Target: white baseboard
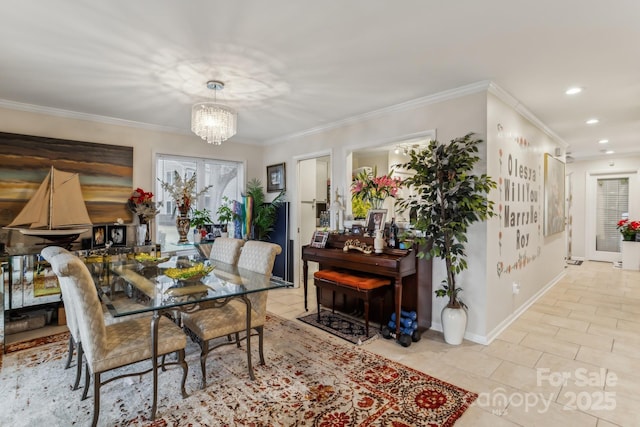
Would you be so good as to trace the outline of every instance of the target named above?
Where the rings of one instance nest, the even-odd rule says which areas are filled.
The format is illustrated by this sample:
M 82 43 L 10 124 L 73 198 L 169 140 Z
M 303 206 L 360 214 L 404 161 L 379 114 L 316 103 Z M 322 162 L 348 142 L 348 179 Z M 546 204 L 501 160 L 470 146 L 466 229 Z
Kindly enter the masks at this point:
M 557 283 L 566 273 L 562 271 L 514 312 L 507 317 L 488 334 L 485 336 L 474 333 L 465 332 L 464 339 L 483 345 L 488 345 L 502 332 L 518 318 L 523 313 Z M 442 333 L 442 325 L 438 322 L 432 322 L 431 329 Z
M 558 283 L 559 280 L 567 274 L 564 270 L 556 276 L 528 300 L 509 316 L 506 318 L 485 337 L 487 341 L 482 343 L 488 345 L 502 332 L 523 313 L 549 290 Z

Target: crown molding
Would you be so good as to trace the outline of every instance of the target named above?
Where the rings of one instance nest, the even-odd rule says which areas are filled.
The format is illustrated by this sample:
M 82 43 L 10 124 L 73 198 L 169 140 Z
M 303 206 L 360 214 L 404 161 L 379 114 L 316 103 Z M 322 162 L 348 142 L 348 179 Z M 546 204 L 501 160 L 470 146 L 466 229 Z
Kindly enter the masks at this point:
M 56 108 L 40 106 L 31 104 L 27 104 L 3 99 L 0 99 L 0 107 L 4 108 L 32 113 L 49 115 L 64 118 L 74 119 L 94 122 L 112 125 L 136 128 L 147 130 L 188 135 L 189 133 L 183 130 L 171 127 L 150 124 L 122 119 L 84 113 Z
M 264 145 L 271 145 L 302 137 L 324 132 L 351 124 L 360 122 L 395 112 L 404 111 L 461 97 L 480 92 L 487 91 L 491 84 L 490 80 L 478 82 L 452 89 L 447 90 L 423 97 L 411 100 L 347 118 L 284 136 L 264 141 Z
M 569 145 L 545 124 L 519 101 L 509 93 L 493 82 L 490 82 L 488 86 L 488 92 L 494 95 L 521 115 L 539 128 L 552 139 L 566 149 Z

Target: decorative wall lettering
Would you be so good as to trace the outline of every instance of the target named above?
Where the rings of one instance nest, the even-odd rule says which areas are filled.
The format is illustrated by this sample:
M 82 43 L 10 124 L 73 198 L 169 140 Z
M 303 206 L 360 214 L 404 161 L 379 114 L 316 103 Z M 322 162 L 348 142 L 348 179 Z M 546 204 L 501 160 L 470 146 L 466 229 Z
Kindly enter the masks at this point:
M 500 170 L 498 180 L 499 199 L 498 208 L 498 215 L 500 222 L 500 228 L 498 235 L 499 260 L 496 266 L 496 271 L 499 277 L 503 274 L 508 274 L 515 270 L 522 269 L 540 255 L 541 219 L 541 162 L 528 140 L 522 136 L 505 133 L 501 125 L 498 125 L 499 133 L 498 153 Z

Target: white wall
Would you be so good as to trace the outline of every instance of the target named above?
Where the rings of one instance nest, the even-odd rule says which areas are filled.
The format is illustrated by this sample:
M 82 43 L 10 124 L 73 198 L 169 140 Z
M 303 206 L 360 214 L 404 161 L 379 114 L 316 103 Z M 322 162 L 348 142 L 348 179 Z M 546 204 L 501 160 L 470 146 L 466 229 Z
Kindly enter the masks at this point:
M 587 258 L 587 243 L 584 238 L 589 234 L 586 228 L 587 199 L 586 194 L 586 182 L 588 174 L 596 173 L 609 174 L 613 174 L 632 171 L 640 171 L 640 156 L 627 157 L 609 156 L 602 159 L 596 159 L 581 161 L 577 161 L 573 163 L 567 164 L 566 171 L 570 181 L 572 190 L 572 209 L 570 213 L 572 217 L 573 224 L 572 243 L 572 257 L 578 259 L 583 259 Z M 631 194 L 630 201 L 630 218 L 640 218 L 640 199 Z M 638 178 L 636 179 L 640 179 L 640 172 Z
M 546 287 L 554 283 L 564 271 L 565 231 L 544 237 L 544 153 L 554 153 L 559 143 L 553 140 L 542 130 L 490 92 L 487 101 L 487 119 L 488 139 L 487 172 L 498 184 L 498 189 L 490 194 L 498 214 L 487 223 L 487 248 L 486 327 L 482 335 L 492 338 Z M 507 208 L 510 214 L 521 214 L 520 219 L 516 216 L 516 224 L 505 223 Z M 513 292 L 513 283 L 520 284 L 520 292 L 515 296 Z M 526 189 L 526 195 L 517 196 L 518 185 L 523 195 Z
M 349 194 L 350 177 L 345 177 L 346 163 L 352 150 L 387 145 L 395 141 L 406 140 L 417 134 L 436 130 L 438 140 L 447 141 L 472 131 L 478 133 L 483 139 L 486 131 L 486 91 L 481 90 L 477 92 L 400 111 L 394 111 L 359 121 L 346 123 L 342 126 L 315 133 L 302 136 L 268 146 L 265 152 L 265 162 L 272 163 L 287 161 L 288 170 L 295 170 L 296 159 L 309 153 L 320 152 L 332 152 L 332 195 L 337 187 L 341 195 Z M 470 269 L 459 278 L 464 284 L 468 277 L 481 278 L 486 277 L 485 246 L 486 232 L 481 226 L 473 229 L 470 236 L 471 258 L 469 259 Z M 471 337 L 483 335 L 485 328 L 485 298 L 483 294 L 484 283 L 474 284 L 468 288 L 480 287 L 478 292 L 471 291 L 467 293 L 470 312 L 468 331 Z M 445 278 L 444 265 L 437 259 L 434 263 L 434 273 L 433 278 L 434 288 Z M 440 325 L 440 311 L 447 301 L 438 297 L 433 304 L 433 323 Z M 288 175 L 287 188 L 290 195 L 297 194 L 297 184 L 294 176 Z M 299 244 L 296 224 L 292 224 L 291 233 Z M 294 262 L 298 263 L 301 257 L 298 243 Z M 298 218 L 297 212 L 292 212 L 291 218 Z M 296 275 L 300 268 L 295 268 Z M 292 210 L 297 209 L 293 203 Z M 300 277 L 295 277 L 297 283 Z
M 262 158 L 264 147 L 235 143 L 231 139 L 220 146 L 215 146 L 208 144 L 195 135 L 176 134 L 76 119 L 0 108 L 0 132 L 21 134 L 134 147 L 133 188 L 155 189 L 155 166 L 154 161 L 156 153 L 201 157 L 245 162 L 247 180 L 255 177 L 260 179 L 265 183 L 266 171 Z
M 479 171 L 487 171 L 493 178 L 500 176 L 499 149 L 507 149 L 505 137 L 497 135 L 497 122 L 512 132 L 525 136 L 533 145 L 532 150 L 540 159 L 531 161 L 539 171 L 543 152 L 554 144 L 547 135 L 515 111 L 479 86 L 471 90 L 451 91 L 445 96 L 438 96 L 402 109 L 395 108 L 320 131 L 301 135 L 262 148 L 227 141 L 220 147 L 212 147 L 191 135 L 172 134 L 9 110 L 0 110 L 0 131 L 121 145 L 134 146 L 134 185 L 149 188 L 153 180 L 152 160 L 155 153 L 180 154 L 246 161 L 248 178 L 257 177 L 266 183 L 266 165 L 287 162 L 287 200 L 295 202 L 297 193 L 296 163 L 298 159 L 331 155 L 332 196 L 337 188 L 341 195 L 349 194 L 350 179 L 346 173 L 352 150 L 386 145 L 432 131 L 436 132 L 437 139 L 444 142 L 473 131 L 487 141 L 481 149 Z M 507 243 L 507 239 L 515 239 L 508 231 L 500 239 L 500 221 L 497 217 L 486 223 L 473 225 L 469 235 L 469 269 L 460 275 L 458 282 L 464 289 L 463 296 L 470 308 L 466 338 L 483 343 L 524 304 L 563 270 L 564 233 L 546 238 L 538 235 L 535 244 L 536 259 L 507 274 L 497 274 L 497 263 L 501 261 L 499 243 L 503 243 L 503 253 L 514 250 Z M 434 329 L 439 329 L 441 308 L 447 303 L 443 298 L 435 298 L 432 310 Z M 434 263 L 433 283 L 434 290 L 445 277 L 444 264 L 437 259 Z M 290 235 L 299 243 L 296 203 L 292 203 Z M 521 282 L 521 293 L 516 299 L 511 292 L 511 281 Z M 297 243 L 294 256 L 296 281 L 301 254 Z M 499 202 L 499 194 L 491 195 Z

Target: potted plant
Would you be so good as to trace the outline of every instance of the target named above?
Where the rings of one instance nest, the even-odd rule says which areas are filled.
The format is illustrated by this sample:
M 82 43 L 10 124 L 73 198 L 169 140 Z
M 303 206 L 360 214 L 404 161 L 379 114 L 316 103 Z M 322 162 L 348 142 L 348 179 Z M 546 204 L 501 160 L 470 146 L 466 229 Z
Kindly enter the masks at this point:
M 201 210 L 194 209 L 192 213 L 191 221 L 191 225 L 198 229 L 202 229 L 204 225 L 213 223 L 210 217 L 210 211 L 205 208 Z
M 430 259 L 437 257 L 445 261 L 447 278 L 442 282 L 442 287 L 434 292 L 440 297 L 448 297 L 448 303 L 442 313 L 442 322 L 445 341 L 451 344 L 461 344 L 467 320 L 466 305 L 459 299 L 459 294 L 462 290 L 456 283 L 456 276 L 467 268 L 465 245 L 467 241 L 467 230 L 472 223 L 485 220 L 494 214 L 492 201 L 488 200 L 487 195 L 492 188 L 496 188 L 496 183 L 485 174 L 473 174 L 474 165 L 479 161 L 478 145 L 484 141 L 475 137 L 472 132 L 463 137 L 454 139 L 448 145 L 432 140 L 424 150 L 410 152 L 410 161 L 402 165 L 401 168 L 414 170 L 416 174 L 404 180 L 404 184 L 414 188 L 416 197 L 408 200 L 401 200 L 399 204 L 403 209 L 415 210 L 416 216 L 415 228 L 423 235 L 416 238 L 419 246 L 418 257 Z
M 636 241 L 636 235 L 640 230 L 640 221 L 632 221 L 628 219 L 622 219 L 617 222 L 616 227 L 622 235 L 624 241 Z
M 283 189 L 270 203 L 265 203 L 265 194 L 260 180 L 254 178 L 247 183 L 246 192 L 246 196 L 253 198 L 252 225 L 251 235 L 253 240 L 265 240 L 269 238 L 269 234 L 273 229 L 276 219 L 277 209 L 284 201 L 285 193 Z
M 223 195 L 223 204 L 221 204 L 216 213 L 218 216 L 218 223 L 221 224 L 221 233 L 225 234 L 221 237 L 226 237 L 226 233 L 228 232 L 228 224 L 236 219 L 237 215 L 233 211 L 230 206 L 232 201 L 227 197 Z

